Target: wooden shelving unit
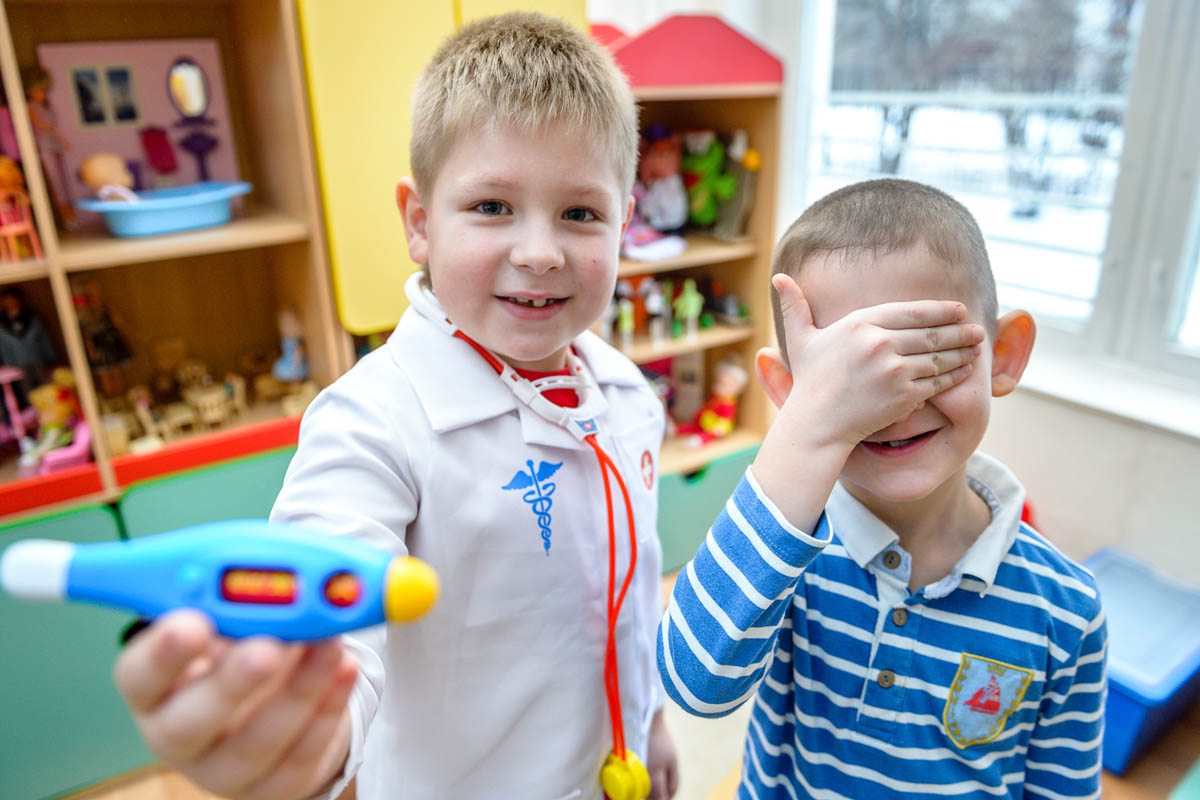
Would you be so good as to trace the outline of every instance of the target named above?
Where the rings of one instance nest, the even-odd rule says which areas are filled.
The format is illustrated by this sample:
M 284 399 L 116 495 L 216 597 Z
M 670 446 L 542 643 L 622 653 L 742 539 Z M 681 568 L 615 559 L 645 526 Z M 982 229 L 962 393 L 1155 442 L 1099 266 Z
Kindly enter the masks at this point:
M 673 280 L 709 275 L 720 280 L 749 309 L 749 326 L 718 325 L 698 332 L 696 339 L 671 339 L 655 350 L 644 337 L 638 337 L 628 355 L 639 364 L 688 353 L 703 352 L 708 375 L 716 361 L 733 353 L 752 376 L 754 371 L 753 358 L 759 348 L 775 343 L 769 295 L 770 260 L 775 240 L 774 224 L 779 164 L 780 101 L 783 71 L 777 60 L 715 17 L 682 15 L 669 18 L 634 37 L 616 37 L 608 47 L 629 79 L 640 106 L 642 125 L 661 124 L 677 130 L 712 128 L 725 139 L 737 128 L 747 131 L 750 146 L 758 150 L 763 160 L 745 236 L 728 243 L 701 232 L 685 235 L 689 247 L 678 257 L 652 263 L 622 259 L 618 269 L 621 277 L 668 273 Z M 662 475 L 693 473 L 712 461 L 760 444 L 769 420 L 768 400 L 753 376 L 739 404 L 737 426 L 733 434 L 694 450 L 670 440 L 664 444 L 661 461 Z M 698 41 L 719 42 L 700 55 L 692 45 Z
M 212 430 L 201 430 L 146 456 L 113 456 L 100 433 L 103 397 L 87 358 L 73 299 L 72 282 L 97 281 L 107 305 L 127 319 L 133 359 L 127 369 L 126 386 L 145 381 L 151 370 L 150 345 L 173 336 L 185 340 L 190 356 L 205 361 L 214 377 L 240 371 L 246 353 L 279 349 L 275 315 L 283 305 L 295 308 L 302 322 L 311 378 L 323 386 L 353 364 L 352 342 L 335 317 L 314 162 L 305 82 L 294 0 L 113 0 L 100 4 L 86 0 L 1 0 L 0 5 L 0 65 L 27 185 L 45 256 L 44 261 L 0 265 L 0 284 L 19 284 L 59 345 L 61 363 L 71 366 L 85 420 L 93 433 L 93 463 L 69 480 L 63 474 L 16 478 L 12 451 L 0 452 L 0 520 L 39 511 L 73 500 L 115 498 L 131 480 L 276 445 L 295 431 L 295 420 L 265 406 Z M 231 224 L 164 236 L 118 239 L 102 231 L 68 231 L 56 228 L 20 79 L 20 67 L 36 62 L 39 43 L 181 38 L 215 38 L 220 51 L 239 173 L 255 187 Z M 60 118 L 71 109 L 55 109 Z

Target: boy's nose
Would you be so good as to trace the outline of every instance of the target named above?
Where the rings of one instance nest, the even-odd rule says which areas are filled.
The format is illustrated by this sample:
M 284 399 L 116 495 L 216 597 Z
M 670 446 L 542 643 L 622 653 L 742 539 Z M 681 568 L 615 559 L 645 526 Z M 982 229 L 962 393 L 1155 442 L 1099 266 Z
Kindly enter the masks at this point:
M 510 258 L 514 266 L 541 274 L 561 268 L 565 265 L 565 255 L 550 226 L 539 224 L 530 224 L 523 227 L 518 233 L 517 240 L 512 249 Z

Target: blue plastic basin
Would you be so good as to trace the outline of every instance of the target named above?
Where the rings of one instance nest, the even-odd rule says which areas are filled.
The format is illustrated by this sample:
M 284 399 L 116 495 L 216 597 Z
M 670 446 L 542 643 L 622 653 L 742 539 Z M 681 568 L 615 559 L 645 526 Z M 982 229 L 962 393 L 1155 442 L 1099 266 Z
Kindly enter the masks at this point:
M 75 202 L 77 208 L 102 214 L 111 233 L 121 237 L 134 237 L 182 231 L 213 226 L 228 222 L 231 216 L 231 198 L 250 192 L 252 187 L 248 182 L 202 182 L 184 186 L 138 192 L 139 202 L 134 203 L 116 200 L 83 199 Z

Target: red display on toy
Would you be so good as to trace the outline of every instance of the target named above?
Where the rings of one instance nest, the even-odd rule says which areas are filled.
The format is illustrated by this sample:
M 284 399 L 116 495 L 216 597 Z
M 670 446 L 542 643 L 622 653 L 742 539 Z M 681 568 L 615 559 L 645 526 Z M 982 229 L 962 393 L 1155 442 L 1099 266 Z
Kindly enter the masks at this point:
M 287 605 L 295 602 L 297 595 L 297 581 L 294 573 L 287 570 L 269 570 L 245 568 L 231 568 L 223 573 L 221 581 L 221 595 L 227 602 L 278 605 Z

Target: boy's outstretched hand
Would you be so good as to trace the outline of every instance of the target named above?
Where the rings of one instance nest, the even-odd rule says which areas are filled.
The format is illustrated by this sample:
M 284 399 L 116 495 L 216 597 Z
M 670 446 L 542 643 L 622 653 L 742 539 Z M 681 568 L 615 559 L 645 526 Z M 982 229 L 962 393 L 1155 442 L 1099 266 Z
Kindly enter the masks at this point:
M 823 328 L 816 327 L 805 295 L 790 276 L 780 273 L 772 277 L 772 284 L 779 295 L 790 367 L 760 352 L 758 375 L 780 410 L 752 467 L 756 480 L 788 520 L 802 530 L 811 532 L 840 472 L 854 447 L 872 434 L 908 416 L 931 397 L 967 379 L 986 335 L 981 325 L 965 322 L 967 311 L 961 302 L 933 300 L 890 303 L 858 309 Z
M 205 615 L 187 609 L 166 614 L 132 640 L 114 664 L 114 679 L 148 747 L 166 763 L 215 794 L 239 800 L 298 798 L 313 794 L 340 772 L 348 750 L 350 733 L 347 700 L 358 672 L 353 657 L 335 640 L 307 646 L 257 636 L 237 643 L 217 636 Z

